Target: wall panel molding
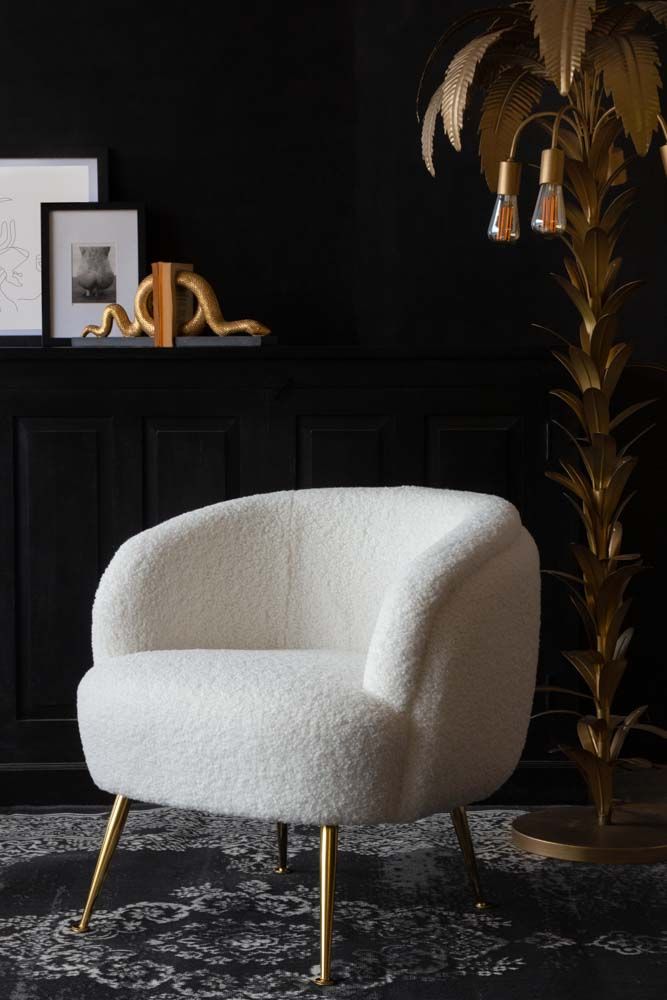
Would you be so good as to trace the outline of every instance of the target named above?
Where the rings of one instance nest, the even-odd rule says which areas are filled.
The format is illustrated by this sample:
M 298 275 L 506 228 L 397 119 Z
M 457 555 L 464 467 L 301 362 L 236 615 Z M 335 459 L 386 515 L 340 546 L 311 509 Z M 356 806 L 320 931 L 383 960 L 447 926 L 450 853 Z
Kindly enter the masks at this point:
M 238 494 L 240 473 L 239 464 L 239 420 L 234 417 L 198 417 L 185 414 L 177 416 L 146 418 L 144 422 L 145 476 L 145 525 L 151 526 L 183 512 L 232 498 Z
M 429 486 L 452 489 L 462 489 L 499 495 L 512 502 L 521 509 L 524 501 L 524 472 L 522 460 L 524 451 L 524 434 L 523 421 L 520 416 L 488 415 L 431 415 L 426 420 L 427 482 Z
M 391 417 L 359 414 L 345 414 L 323 415 L 318 414 L 297 417 L 297 488 L 340 486 L 377 486 L 386 484 L 391 468 L 391 439 L 395 424 Z

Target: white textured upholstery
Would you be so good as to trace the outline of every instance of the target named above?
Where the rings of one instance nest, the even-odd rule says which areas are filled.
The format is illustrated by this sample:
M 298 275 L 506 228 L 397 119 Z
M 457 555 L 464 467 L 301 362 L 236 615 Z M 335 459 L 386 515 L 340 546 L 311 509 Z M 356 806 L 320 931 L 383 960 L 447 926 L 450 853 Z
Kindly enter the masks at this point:
M 308 490 L 242 498 L 181 516 L 130 539 L 115 555 L 100 584 L 93 612 L 94 665 L 79 688 L 79 722 L 86 760 L 98 786 L 141 800 L 288 822 L 337 823 L 403 822 L 490 795 L 513 771 L 524 743 L 534 683 L 539 625 L 539 575 L 536 549 L 512 505 L 496 497 L 415 487 Z

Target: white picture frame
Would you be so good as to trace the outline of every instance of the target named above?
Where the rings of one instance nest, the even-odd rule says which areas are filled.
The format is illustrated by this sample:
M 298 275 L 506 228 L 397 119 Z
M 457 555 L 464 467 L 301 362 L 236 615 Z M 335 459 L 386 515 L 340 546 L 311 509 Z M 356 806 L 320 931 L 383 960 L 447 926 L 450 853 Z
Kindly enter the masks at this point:
M 50 155 L 22 155 L 0 156 L 0 343 L 12 345 L 17 337 L 29 341 L 39 338 L 42 332 L 42 282 L 41 205 L 45 202 L 99 202 L 107 199 L 107 167 L 106 150 Z

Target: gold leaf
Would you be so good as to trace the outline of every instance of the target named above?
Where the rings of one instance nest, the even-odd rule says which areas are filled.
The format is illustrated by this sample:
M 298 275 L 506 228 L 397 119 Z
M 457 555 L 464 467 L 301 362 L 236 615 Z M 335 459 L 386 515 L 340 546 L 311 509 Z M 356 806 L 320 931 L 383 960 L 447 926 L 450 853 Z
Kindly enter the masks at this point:
M 603 295 L 608 295 L 613 291 L 620 272 L 620 269 L 622 265 L 622 258 L 618 257 L 611 261 L 605 277 L 603 291 Z
M 535 688 L 536 693 L 562 693 L 572 695 L 579 698 L 584 698 L 590 700 L 590 695 L 575 690 L 553 685 L 540 685 Z
M 578 385 L 579 383 L 578 377 L 576 371 L 567 355 L 559 351 L 553 350 L 551 353 L 563 366 L 570 375 L 575 383 Z
M 646 426 L 620 449 L 619 455 L 623 456 L 645 435 L 651 431 L 657 426 L 655 422 Z
M 589 388 L 601 389 L 600 382 L 600 378 L 598 369 L 593 359 L 581 349 L 574 346 L 570 346 L 568 352 L 570 357 L 571 371 L 574 370 L 574 377 L 582 393 Z
M 564 260 L 564 264 L 570 280 L 575 287 L 584 294 L 586 294 L 586 285 L 585 280 L 581 272 L 575 259 L 567 257 Z
M 565 500 L 570 503 L 577 516 L 580 518 L 586 530 L 589 539 L 595 535 L 593 528 L 593 519 L 591 515 L 596 514 L 587 505 L 587 503 L 577 504 L 574 498 L 568 493 L 563 494 Z M 591 542 L 591 547 L 595 544 Z
M 605 194 L 610 187 L 623 185 L 628 182 L 627 165 L 623 149 L 613 144 L 609 149 L 608 166 L 608 171 L 605 180 Z
M 577 288 L 566 279 L 559 275 L 551 275 L 566 293 L 573 303 L 579 312 L 589 334 L 592 332 L 596 321 L 595 316 L 587 300 Z
M 613 561 L 616 556 L 620 555 L 623 531 L 621 523 L 617 521 L 613 526 L 609 537 L 608 554 L 610 561 Z
M 607 435 L 593 434 L 593 445 L 582 449 L 582 456 L 586 464 L 594 489 L 599 490 L 605 488 L 614 471 L 617 459 L 615 442 L 613 438 Z
M 568 159 L 566 163 L 567 176 L 584 213 L 585 219 L 583 227 L 577 234 L 582 242 L 588 227 L 588 222 L 592 219 L 598 198 L 598 194 L 594 176 L 585 164 Z
M 593 651 L 585 650 L 587 651 L 564 651 L 563 654 L 568 661 L 572 664 L 582 677 L 594 697 L 597 697 L 598 681 L 599 674 L 604 661 L 600 655 Z
M 626 653 L 635 630 L 631 627 L 627 629 L 618 637 L 614 651 L 614 659 L 622 658 Z
M 645 407 L 658 401 L 654 398 L 640 402 L 639 402 L 628 407 L 614 417 L 610 424 L 610 428 L 612 430 L 629 417 L 635 414 Z
M 604 372 L 607 366 L 608 358 L 616 332 L 617 324 L 613 316 L 603 315 L 596 324 L 590 339 L 590 354 L 592 359 L 599 371 Z M 598 384 L 598 387 L 605 389 L 605 387 Z
M 585 430 L 584 413 L 582 403 L 575 395 L 567 390 L 555 389 L 550 391 L 550 394 L 558 398 L 568 406 L 577 417 Z
M 443 84 L 434 93 L 430 101 L 424 116 L 422 127 L 421 139 L 422 157 L 429 172 L 432 176 L 435 176 L 435 169 L 433 161 L 433 147 L 435 130 L 437 122 L 437 118 L 441 110 L 442 94 Z
M 607 707 L 611 706 L 619 684 L 624 674 L 627 667 L 627 661 L 623 659 L 615 659 L 607 663 L 604 669 L 601 673 L 599 681 L 599 699 Z
M 610 260 L 610 242 L 606 232 L 601 227 L 591 227 L 586 234 L 583 246 L 583 254 L 588 286 L 593 293 L 593 308 L 595 312 L 599 312 L 601 294 Z
M 599 123 L 595 128 L 590 148 L 588 159 L 589 166 L 597 181 L 601 183 L 605 182 L 609 174 L 610 156 L 614 141 L 617 137 L 622 127 L 618 118 L 614 115 Z
M 576 484 L 583 498 L 584 502 L 589 508 L 593 506 L 594 499 L 591 493 L 591 488 L 584 475 L 577 467 L 561 459 L 560 463 L 570 481 Z
M 575 71 L 580 67 L 582 57 L 586 44 L 586 37 L 592 26 L 592 12 L 596 5 L 596 0 L 533 0 L 531 7 L 532 16 L 535 24 L 535 35 L 539 38 L 540 50 L 549 76 L 559 89 L 561 95 L 566 96 L 570 89 Z
M 518 67 L 511 67 L 497 77 L 489 87 L 483 102 L 479 126 L 479 151 L 482 169 L 489 189 L 495 192 L 498 178 L 498 163 L 509 156 L 514 134 L 518 126 L 532 111 L 539 100 L 542 92 L 542 83 L 531 73 Z
M 608 485 L 604 498 L 602 510 L 603 515 L 608 522 L 613 520 L 615 510 L 620 500 L 629 478 L 637 462 L 637 459 L 626 456 L 620 460 Z
M 603 10 L 594 18 L 593 33 L 607 35 L 622 32 L 632 31 L 642 18 L 642 14 L 637 8 L 642 5 L 638 4 L 627 5 L 625 4 L 620 7 Z
M 637 189 L 629 188 L 616 197 L 610 204 L 603 214 L 600 225 L 607 233 L 611 233 L 619 222 L 624 213 L 631 207 L 635 199 Z
M 591 48 L 596 71 L 602 74 L 605 93 L 611 97 L 622 121 L 626 135 L 630 135 L 638 155 L 645 155 L 648 150 L 653 132 L 657 126 L 657 116 L 660 112 L 659 89 L 662 85 L 658 68 L 660 64 L 657 47 L 653 39 L 645 35 L 630 34 L 595 37 Z
M 576 544 L 572 544 L 570 547 L 575 558 L 582 572 L 586 587 L 596 594 L 604 582 L 605 578 L 605 565 L 587 548 L 582 545 Z
M 567 208 L 567 230 L 570 235 L 580 243 L 582 242 L 588 227 L 588 223 L 585 215 L 572 201 L 568 201 Z
M 619 658 L 615 652 L 618 645 L 619 634 L 632 602 L 628 599 L 620 604 L 615 611 L 608 613 L 606 617 L 598 620 L 603 622 L 597 626 L 605 632 L 603 647 L 601 651 L 606 659 L 610 660 Z M 607 616 L 611 613 L 611 618 Z
M 584 716 L 577 722 L 577 731 L 582 747 L 589 752 L 597 756 L 601 755 L 604 739 L 608 731 L 606 722 L 593 716 Z
M 533 323 L 532 322 L 531 327 L 544 332 L 559 340 L 567 346 L 570 346 L 570 341 L 565 337 L 556 331 L 552 329 L 541 324 Z
M 461 49 L 453 58 L 446 72 L 442 87 L 442 99 L 441 106 L 444 128 L 452 144 L 457 151 L 461 151 L 461 132 L 469 88 L 473 81 L 477 66 L 488 50 L 503 34 L 503 30 L 492 32 L 475 38 Z
M 632 349 L 630 345 L 626 344 L 614 345 L 607 358 L 605 374 L 604 373 L 602 388 L 608 399 L 611 399 L 621 375 L 632 354 Z
M 609 409 L 608 402 L 603 392 L 594 388 L 589 388 L 583 395 L 582 399 L 584 414 L 586 425 L 590 434 L 594 433 L 607 434 L 610 428 Z
M 633 728 L 653 734 L 661 737 L 667 739 L 667 730 L 661 728 L 650 724 L 642 723 L 640 724 L 636 724 Z
M 612 740 L 610 750 L 610 759 L 613 760 L 617 759 L 625 741 L 630 731 L 644 713 L 648 708 L 648 704 L 637 708 L 626 717 L 621 725 L 617 729 Z
M 584 501 L 588 501 L 588 496 L 581 488 L 580 484 L 577 482 L 560 473 L 551 470 L 547 470 L 545 476 L 565 487 L 572 492 L 582 500 Z
M 612 314 L 620 310 L 630 296 L 645 283 L 641 280 L 636 280 L 626 283 L 612 293 L 606 301 L 605 306 L 605 314 Z

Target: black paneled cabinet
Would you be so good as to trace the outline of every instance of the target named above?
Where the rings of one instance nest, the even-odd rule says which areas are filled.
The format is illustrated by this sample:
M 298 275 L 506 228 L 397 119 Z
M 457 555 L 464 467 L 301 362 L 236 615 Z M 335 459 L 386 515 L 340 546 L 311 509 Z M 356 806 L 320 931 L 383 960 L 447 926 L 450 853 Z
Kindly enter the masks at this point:
M 560 512 L 561 538 L 556 538 L 548 512 L 555 495 L 544 479 L 548 376 L 542 361 L 458 361 L 431 354 L 420 357 L 399 352 L 265 347 L 258 349 L 197 349 L 168 351 L 107 349 L 4 350 L 0 355 L 0 594 L 2 713 L 0 736 L 1 802 L 100 801 L 84 768 L 75 719 L 75 694 L 78 680 L 90 664 L 90 613 L 98 579 L 117 547 L 128 536 L 186 510 L 241 495 L 272 490 L 326 486 L 416 484 L 498 493 L 516 503 L 548 559 L 562 549 L 569 529 Z

